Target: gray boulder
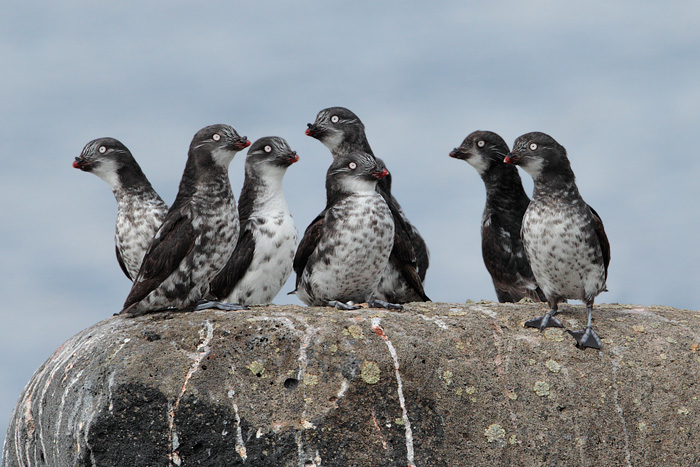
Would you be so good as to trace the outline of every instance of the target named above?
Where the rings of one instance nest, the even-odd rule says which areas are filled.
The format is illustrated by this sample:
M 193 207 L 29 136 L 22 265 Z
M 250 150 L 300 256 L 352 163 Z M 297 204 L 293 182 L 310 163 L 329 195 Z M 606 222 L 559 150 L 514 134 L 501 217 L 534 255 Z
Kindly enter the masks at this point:
M 258 307 L 244 312 L 167 313 L 135 318 L 111 317 L 72 337 L 38 369 L 20 397 L 9 424 L 2 466 L 347 466 L 423 466 L 700 465 L 699 344 L 700 312 L 656 307 L 597 305 L 593 321 L 604 343 L 603 351 L 576 350 L 573 338 L 558 328 L 542 333 L 522 326 L 523 321 L 543 313 L 544 305 L 481 303 L 458 304 L 434 303 L 409 304 L 403 312 L 366 309 L 350 312 L 324 308 L 285 306 Z M 570 329 L 580 328 L 586 318 L 582 306 L 565 305 L 559 319 Z

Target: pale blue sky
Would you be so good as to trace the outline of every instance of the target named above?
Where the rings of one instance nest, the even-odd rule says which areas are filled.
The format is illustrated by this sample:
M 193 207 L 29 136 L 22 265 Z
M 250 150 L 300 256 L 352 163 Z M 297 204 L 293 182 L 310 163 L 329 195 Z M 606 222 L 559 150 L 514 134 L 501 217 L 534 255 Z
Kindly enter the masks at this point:
M 697 310 L 700 298 L 697 239 L 700 164 L 696 136 L 700 129 L 700 5 L 696 2 L 495 2 L 295 2 L 196 2 L 172 1 L 100 3 L 68 0 L 61 2 L 6 2 L 0 21 L 0 151 L 3 163 L 0 188 L 1 317 L 0 338 L 0 433 L 2 437 L 14 403 L 35 369 L 65 340 L 82 329 L 119 311 L 130 286 L 114 259 L 113 231 L 116 205 L 108 186 L 96 177 L 70 167 L 86 141 L 103 136 L 116 137 L 129 147 L 166 202 L 173 202 L 191 136 L 204 125 L 227 122 L 252 140 L 269 135 L 285 137 L 302 159 L 288 171 L 285 183 L 288 202 L 301 232 L 324 205 L 324 174 L 332 158 L 324 146 L 303 134 L 319 109 L 338 105 L 350 108 L 365 122 L 370 143 L 394 176 L 394 194 L 428 243 L 432 258 L 425 289 L 434 301 L 495 300 L 495 294 L 480 255 L 479 225 L 485 190 L 474 168 L 447 155 L 470 132 L 477 129 L 499 132 L 508 143 L 528 131 L 546 131 L 567 148 L 583 197 L 602 215 L 612 248 L 608 289 L 597 301 L 667 305 Z M 230 167 L 234 193 L 240 191 L 245 153 L 239 154 Z M 300 303 L 286 294 L 289 283 L 276 303 Z M 522 174 L 529 191 L 532 182 Z

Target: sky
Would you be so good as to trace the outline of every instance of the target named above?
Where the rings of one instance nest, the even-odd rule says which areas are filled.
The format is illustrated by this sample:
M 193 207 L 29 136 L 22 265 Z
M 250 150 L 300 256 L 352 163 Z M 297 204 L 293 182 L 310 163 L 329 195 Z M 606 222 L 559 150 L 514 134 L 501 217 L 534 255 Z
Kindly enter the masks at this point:
M 14 404 L 35 370 L 69 337 L 120 310 L 131 285 L 117 265 L 113 243 L 116 203 L 108 186 L 95 176 L 73 169 L 71 163 L 89 140 L 110 135 L 126 144 L 166 203 L 173 202 L 193 134 L 208 124 L 227 123 L 251 140 L 272 135 L 284 137 L 301 158 L 285 175 L 285 193 L 300 234 L 325 205 L 324 177 L 332 158 L 326 147 L 303 133 L 321 108 L 346 106 L 362 119 L 375 154 L 384 160 L 393 177 L 393 193 L 428 244 L 432 258 L 424 289 L 435 302 L 497 299 L 481 257 L 480 222 L 485 196 L 483 184 L 473 167 L 447 156 L 472 130 L 495 130 L 510 144 L 520 135 L 534 130 L 548 133 L 567 149 L 582 197 L 601 215 L 612 247 L 607 291 L 596 299 L 601 303 L 658 304 L 696 310 L 700 301 L 698 254 L 700 171 L 696 134 L 700 131 L 700 4 L 691 0 L 670 2 L 632 1 L 515 2 L 399 1 L 206 2 L 166 1 L 108 3 L 80 0 L 22 2 L 6 1 L 0 20 L 0 158 L 0 278 L 0 439 L 4 436 Z M 240 193 L 246 152 L 240 152 L 229 167 L 233 192 Z M 301 303 L 285 293 L 293 289 L 293 275 L 274 303 Z M 521 171 L 526 190 L 532 191 L 531 178 Z

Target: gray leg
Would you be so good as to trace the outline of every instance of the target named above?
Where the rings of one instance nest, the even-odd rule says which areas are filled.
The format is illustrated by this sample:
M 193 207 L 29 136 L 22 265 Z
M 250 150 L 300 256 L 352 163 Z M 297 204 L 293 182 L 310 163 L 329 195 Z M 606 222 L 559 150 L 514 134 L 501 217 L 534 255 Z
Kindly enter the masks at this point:
M 576 346 L 580 349 L 584 349 L 587 347 L 598 349 L 602 349 L 602 342 L 592 328 L 592 314 L 593 302 L 587 304 L 588 317 L 585 329 L 578 331 L 568 331 L 576 340 Z
M 207 309 L 216 309 L 226 311 L 233 311 L 250 310 L 247 306 L 236 304 L 223 302 L 202 300 L 197 305 L 195 308 L 195 311 L 199 311 Z
M 368 301 L 368 306 L 371 308 L 383 308 L 391 310 L 403 310 L 403 306 L 399 304 L 390 303 L 383 300 L 377 299 L 372 299 Z
M 548 327 L 555 327 L 564 328 L 560 321 L 553 317 L 558 313 L 558 303 L 554 300 L 549 300 L 550 309 L 544 316 L 529 320 L 525 322 L 525 327 L 531 327 L 539 329 L 541 331 Z

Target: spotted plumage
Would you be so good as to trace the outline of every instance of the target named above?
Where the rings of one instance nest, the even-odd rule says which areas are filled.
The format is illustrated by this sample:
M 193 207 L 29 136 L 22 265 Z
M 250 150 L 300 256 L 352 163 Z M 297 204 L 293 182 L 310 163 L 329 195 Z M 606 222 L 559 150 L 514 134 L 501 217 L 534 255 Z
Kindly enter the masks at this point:
M 238 215 L 228 176 L 228 167 L 235 154 L 250 144 L 246 137 L 240 137 L 231 126 L 218 124 L 206 127 L 195 134 L 190 146 L 187 161 L 176 199 L 154 237 L 132 288 L 125 302 L 122 313 L 137 315 L 165 310 L 192 311 L 209 291 L 210 282 L 225 265 L 235 248 L 239 231 Z
M 146 251 L 155 233 L 160 226 L 168 210 L 167 206 L 153 188 L 129 150 L 119 141 L 113 138 L 98 138 L 86 144 L 81 153 L 73 163 L 73 167 L 96 175 L 102 179 L 110 186 L 117 202 L 117 215 L 115 229 L 115 249 L 118 262 L 125 275 L 133 281 L 136 277 Z
M 238 205 L 240 232 L 236 249 L 227 264 L 211 284 L 211 294 L 225 301 L 247 305 L 271 303 L 290 275 L 298 238 L 297 229 L 287 206 L 282 187 L 284 175 L 291 164 L 297 162 L 299 158 L 284 139 L 277 137 L 264 137 L 252 144 L 246 158 L 244 182 Z
M 381 274 L 386 267 L 393 245 L 394 225 L 390 210 L 382 197 L 376 191 L 377 181 L 389 173 L 369 153 L 357 152 L 342 155 L 335 159 L 328 170 L 326 181 L 327 199 L 326 208 L 308 227 L 299 245 L 294 261 L 294 269 L 296 273 L 296 294 L 305 304 L 319 306 L 346 304 L 350 302 L 369 302 L 375 297 Z
M 401 303 L 429 300 L 423 289 L 423 283 L 429 264 L 429 254 L 426 244 L 417 229 L 408 220 L 398 202 L 391 193 L 391 175 L 379 180 L 377 190 L 388 205 L 394 221 L 395 239 L 390 261 L 383 272 L 377 292 L 377 297 L 388 302 Z M 308 124 L 306 134 L 319 140 L 330 150 L 334 160 L 343 155 L 359 151 L 372 155 L 380 166 L 384 166 L 383 161 L 375 157 L 366 137 L 364 125 L 354 113 L 344 107 L 332 107 L 319 111 L 314 124 Z
M 505 158 L 506 162 L 519 165 L 532 176 L 534 183 L 533 199 L 528 208 L 523 219 L 522 237 L 534 274 L 548 301 L 550 309 L 545 316 L 528 321 L 526 325 L 543 329 L 549 326 L 563 327 L 554 316 L 558 311 L 558 303 L 566 299 L 582 300 L 586 304 L 588 312 L 588 324 L 582 331 L 568 331 L 576 338 L 577 346 L 581 348 L 589 347 L 600 349 L 602 345 L 591 324 L 592 309 L 595 297 L 606 289 L 607 272 L 610 259 L 610 247 L 600 216 L 581 198 L 565 149 L 550 136 L 539 132 L 532 132 L 521 136 L 515 141 L 512 152 Z
M 538 301 L 546 301 L 545 296 L 535 281 L 520 235 L 522 219 L 530 201 L 524 190 L 517 170 L 514 166 L 502 163 L 509 150 L 508 146 L 498 134 L 488 131 L 475 131 L 466 137 L 460 146 L 450 153 L 451 157 L 464 160 L 474 167 L 481 177 L 486 187 L 486 201 L 481 223 L 482 252 L 484 263 L 491 276 L 499 302 L 516 302 L 525 297 Z

